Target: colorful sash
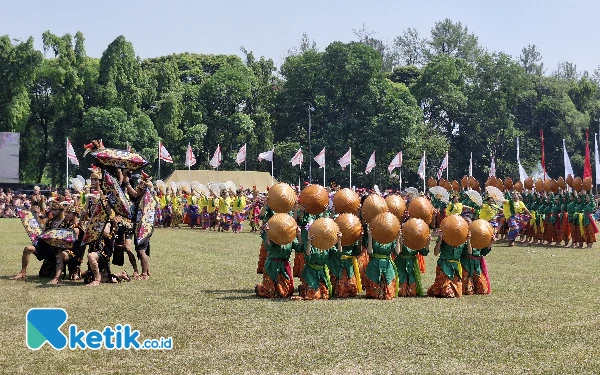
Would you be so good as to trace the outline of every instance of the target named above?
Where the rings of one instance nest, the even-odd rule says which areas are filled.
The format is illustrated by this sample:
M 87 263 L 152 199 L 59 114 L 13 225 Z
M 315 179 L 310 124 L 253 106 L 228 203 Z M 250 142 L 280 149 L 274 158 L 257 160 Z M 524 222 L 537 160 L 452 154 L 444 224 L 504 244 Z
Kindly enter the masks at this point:
M 341 258 L 342 260 L 351 259 L 353 266 L 357 287 L 357 293 L 362 293 L 362 284 L 360 275 L 358 262 L 356 256 L 342 255 Z

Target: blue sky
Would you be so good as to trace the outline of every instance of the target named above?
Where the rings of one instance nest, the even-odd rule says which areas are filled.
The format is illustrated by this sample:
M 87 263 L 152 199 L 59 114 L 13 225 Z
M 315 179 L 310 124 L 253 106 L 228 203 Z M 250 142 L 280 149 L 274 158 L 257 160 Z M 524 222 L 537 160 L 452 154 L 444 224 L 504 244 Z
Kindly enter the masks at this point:
M 578 71 L 588 70 L 591 74 L 600 64 L 600 50 L 597 46 L 597 21 L 600 4 L 593 1 L 522 0 L 518 1 L 453 0 L 420 2 L 410 1 L 357 1 L 353 0 L 289 1 L 162 1 L 140 0 L 68 1 L 19 1 L 3 7 L 0 34 L 23 40 L 33 35 L 37 48 L 41 49 L 41 34 L 46 30 L 59 35 L 81 31 L 86 39 L 86 48 L 89 56 L 100 57 L 110 42 L 120 35 L 132 42 L 137 55 L 143 58 L 186 52 L 209 54 L 240 54 L 241 45 L 258 56 L 271 57 L 277 65 L 281 64 L 290 48 L 297 47 L 305 31 L 321 51 L 331 42 L 356 40 L 352 29 L 360 29 L 363 24 L 380 39 L 390 42 L 407 28 L 414 27 L 424 36 L 428 36 L 435 22 L 448 18 L 467 26 L 478 38 L 480 45 L 491 51 L 502 51 L 516 57 L 527 44 L 536 44 L 542 55 L 547 74 L 552 72 L 560 61 L 568 61 L 577 65 Z

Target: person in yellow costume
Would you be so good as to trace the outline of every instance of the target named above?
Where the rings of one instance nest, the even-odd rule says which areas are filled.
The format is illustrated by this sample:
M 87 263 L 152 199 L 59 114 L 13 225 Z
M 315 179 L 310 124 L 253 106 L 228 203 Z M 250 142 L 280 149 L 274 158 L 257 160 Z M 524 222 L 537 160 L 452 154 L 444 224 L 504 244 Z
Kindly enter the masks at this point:
M 246 205 L 246 198 L 241 189 L 237 191 L 237 196 L 233 199 L 232 203 L 233 223 L 232 229 L 234 233 L 240 233 L 242 230 L 242 224 L 245 219 L 246 215 L 245 209 Z
M 213 227 L 216 231 L 217 227 L 218 223 L 218 214 L 217 210 L 220 204 L 220 198 L 213 193 L 211 193 L 211 197 L 207 198 L 207 210 L 209 214 L 209 220 L 210 222 L 209 231 L 213 231 Z
M 453 192 L 450 196 L 451 201 L 446 207 L 446 217 L 450 216 L 451 215 L 461 215 L 463 210 L 463 204 L 459 201 L 460 197 L 460 196 L 457 192 Z
M 219 216 L 220 221 L 218 231 L 220 232 L 225 231 L 229 231 L 232 221 L 231 209 L 232 203 L 232 199 L 228 192 L 222 192 L 222 196 L 220 200 L 218 208 Z
M 531 215 L 530 212 L 525 205 L 520 199 L 520 193 L 514 192 L 510 198 L 503 204 L 503 213 L 509 227 L 509 231 L 507 235 L 507 238 L 509 242 L 509 247 L 514 246 L 514 242 L 524 224 L 528 222 Z
M 492 197 L 488 195 L 485 202 L 483 204 L 479 214 L 479 218 L 483 220 L 487 221 L 492 225 L 494 232 L 494 236 L 497 233 L 499 225 L 497 218 L 497 216 L 501 208 L 497 205 Z

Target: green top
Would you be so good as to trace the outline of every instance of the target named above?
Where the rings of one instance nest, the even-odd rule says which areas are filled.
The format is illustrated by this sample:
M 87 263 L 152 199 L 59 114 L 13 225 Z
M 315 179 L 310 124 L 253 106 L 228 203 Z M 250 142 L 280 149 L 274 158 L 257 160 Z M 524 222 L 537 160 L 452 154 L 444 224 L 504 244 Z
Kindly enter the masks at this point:
M 466 245 L 461 255 L 460 261 L 463 268 L 471 275 L 478 274 L 476 275 L 481 275 L 482 272 L 481 267 L 481 259 L 473 259 L 469 256 Z M 472 248 L 472 252 L 471 257 L 482 257 L 487 255 L 491 250 L 490 246 L 483 249 L 478 249 Z
M 316 215 L 310 214 L 303 212 L 302 217 L 297 219 L 297 223 L 298 225 L 301 229 L 301 237 L 304 244 L 308 243 L 308 231 L 306 228 L 309 224 L 322 217 L 327 217 L 326 212 L 319 214 Z
M 416 282 L 415 272 L 419 272 L 415 266 L 417 253 L 419 253 L 423 256 L 427 256 L 429 253 L 429 249 L 428 247 L 418 250 L 413 250 L 409 248 L 405 245 L 402 245 L 402 249 L 400 254 L 395 258 L 395 262 L 397 269 L 399 279 L 399 283 L 408 282 L 408 284 L 412 284 Z
M 374 240 L 372 240 L 373 248 L 373 253 L 371 256 L 365 272 L 367 278 L 379 284 L 383 273 L 385 276 L 386 284 L 390 284 L 396 277 L 395 265 L 390 256 L 393 251 L 395 251 L 396 245 L 396 240 L 388 244 L 381 244 Z
M 279 273 L 283 274 L 286 279 L 290 279 L 293 275 L 288 275 L 286 271 L 285 261 L 289 261 L 292 251 L 300 247 L 298 240 L 296 239 L 285 245 L 279 245 L 272 242 L 268 245 L 265 242 L 265 246 L 267 254 L 264 267 L 265 271 L 273 281 L 276 281 Z M 261 236 L 264 242 L 266 238 L 266 233 L 262 232 Z
M 302 273 L 302 277 L 307 285 L 312 289 L 317 290 L 319 287 L 320 280 L 324 282 L 329 289 L 331 286 L 329 278 L 329 268 L 328 270 L 329 253 L 337 249 L 334 247 L 328 250 L 320 250 L 311 245 L 310 255 L 305 257 L 305 264 Z
M 347 259 L 342 259 L 342 256 L 358 256 L 361 252 L 361 246 L 359 240 L 355 244 L 347 246 L 342 246 L 342 252 L 337 251 L 330 251 L 329 267 L 331 274 L 335 276 L 339 279 L 342 277 L 342 270 L 345 269 L 349 279 L 354 275 L 354 269 L 351 257 Z
M 578 206 L 578 202 L 575 200 L 574 200 L 567 204 L 568 220 L 570 222 L 574 222 L 575 216 L 576 215 L 574 215 L 577 210 Z
M 462 251 L 467 249 L 467 242 L 455 247 L 450 245 L 443 240 L 440 247 L 440 251 L 439 258 L 437 264 L 442 270 L 450 279 L 453 279 L 455 273 L 459 276 L 459 268 L 460 264 L 459 261 L 461 257 Z M 436 245 L 440 240 L 439 236 Z
M 576 213 L 577 213 L 574 218 L 574 223 L 579 226 L 580 221 L 580 217 L 582 218 L 583 222 L 583 226 L 588 226 L 591 222 L 588 214 L 594 212 L 596 206 L 594 201 L 589 201 L 591 202 L 582 202 L 578 205 L 576 209 Z M 580 213 L 583 215 L 578 215 Z

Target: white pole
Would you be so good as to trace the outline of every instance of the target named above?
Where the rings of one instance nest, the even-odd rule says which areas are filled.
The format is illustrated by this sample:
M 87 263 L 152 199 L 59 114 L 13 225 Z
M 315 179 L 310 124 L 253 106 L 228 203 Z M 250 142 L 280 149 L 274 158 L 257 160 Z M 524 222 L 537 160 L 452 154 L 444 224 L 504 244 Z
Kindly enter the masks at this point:
M 323 185 L 325 188 L 326 184 L 326 173 L 325 168 L 326 168 L 324 164 L 323 169 L 324 174 L 323 177 Z
M 400 191 L 402 191 L 402 179 L 401 166 L 399 169 L 399 183 Z
M 160 168 L 161 152 L 161 143 L 159 140 L 158 155 L 158 179 L 160 179 Z
M 350 166 L 349 170 L 350 174 L 350 189 L 352 189 L 352 177 L 351 160 L 351 146 L 349 150 L 350 152 Z
M 448 159 L 448 165 L 446 167 L 446 180 L 449 181 L 449 176 L 448 178 L 449 170 L 449 156 Z M 447 153 L 448 155 L 448 152 Z
M 66 184 L 65 188 L 68 188 L 69 183 L 69 165 L 68 148 L 68 139 L 67 137 L 66 158 Z
M 247 188 L 246 184 L 247 180 L 246 182 L 247 178 L 247 171 L 246 166 L 247 168 L 246 161 L 246 157 L 244 160 L 245 167 L 244 180 L 244 186 Z
M 426 163 L 425 152 L 424 150 L 424 155 L 423 157 L 425 162 L 424 163 L 424 168 L 423 185 L 423 191 L 425 194 L 426 190 Z
M 273 159 L 272 161 L 271 159 L 272 166 L 271 181 L 271 186 L 273 186 L 274 185 L 273 180 L 274 169 L 273 164 Z M 272 159 L 274 158 L 274 154 L 272 157 Z
M 299 169 L 300 173 L 298 179 L 298 185 L 300 188 L 301 184 L 301 171 L 302 163 L 299 164 Z

